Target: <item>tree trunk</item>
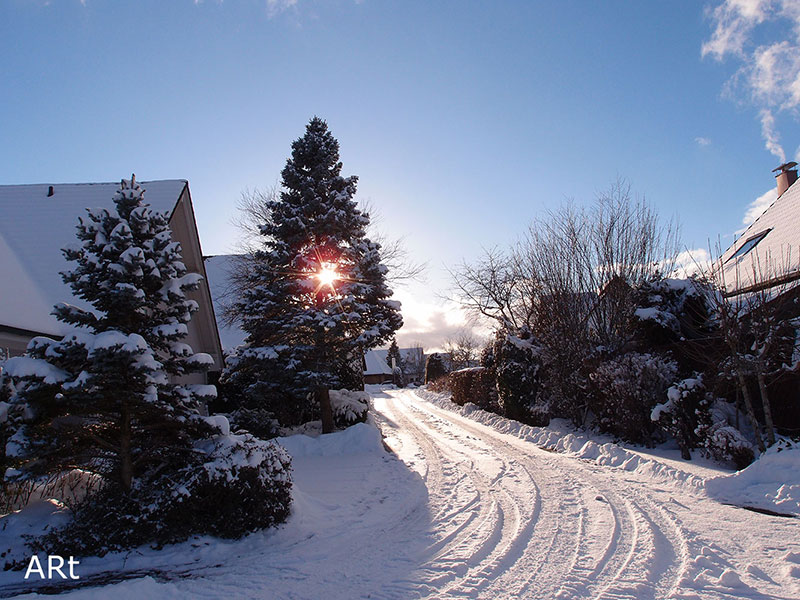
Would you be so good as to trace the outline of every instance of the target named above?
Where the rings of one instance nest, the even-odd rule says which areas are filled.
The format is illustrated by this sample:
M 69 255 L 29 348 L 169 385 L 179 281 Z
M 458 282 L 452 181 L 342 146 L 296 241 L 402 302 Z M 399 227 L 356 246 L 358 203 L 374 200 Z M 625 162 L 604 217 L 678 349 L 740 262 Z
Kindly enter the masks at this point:
M 121 408 L 120 441 L 120 482 L 124 491 L 129 492 L 131 488 L 133 475 L 133 464 L 131 452 L 131 419 L 130 410 L 127 402 L 123 400 Z
M 322 386 L 316 387 L 315 394 L 316 398 L 320 405 L 322 424 L 322 434 L 333 432 L 334 428 L 332 409 L 330 401 L 330 397 L 328 388 Z
M 758 380 L 764 414 L 768 444 L 771 446 L 775 444 L 775 435 L 774 424 L 772 416 L 770 400 L 769 399 L 767 387 L 763 369 L 758 369 Z
M 759 450 L 762 454 L 766 449 L 759 430 L 759 424 L 756 418 L 753 406 L 744 376 L 739 368 L 737 366 L 737 375 L 748 416 L 754 431 L 754 433 Z

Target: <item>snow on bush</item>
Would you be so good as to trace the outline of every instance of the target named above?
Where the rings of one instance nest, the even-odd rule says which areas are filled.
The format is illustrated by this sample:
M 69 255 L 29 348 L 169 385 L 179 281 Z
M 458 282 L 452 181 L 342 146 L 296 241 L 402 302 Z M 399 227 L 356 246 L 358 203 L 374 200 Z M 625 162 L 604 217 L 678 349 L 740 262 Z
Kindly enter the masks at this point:
M 721 501 L 738 505 L 765 509 L 780 513 L 800 515 L 800 445 L 786 441 L 781 441 L 771 447 L 748 467 L 733 474 L 708 480 L 706 484 L 706 489 L 709 495 Z
M 718 421 L 711 426 L 706 434 L 705 446 L 713 458 L 722 462 L 733 463 L 737 468 L 741 469 L 752 463 L 754 456 L 754 450 L 752 445 L 739 430 L 734 427 Z
M 225 538 L 238 538 L 252 531 L 273 526 L 288 518 L 291 500 L 291 459 L 284 449 L 273 441 L 263 441 L 248 434 L 234 435 L 220 435 L 196 443 L 193 454 L 187 458 L 188 464 L 176 472 L 153 473 L 151 477 L 138 479 L 130 493 L 122 494 L 110 483 L 89 496 L 75 507 L 73 520 L 64 527 L 48 534 L 31 545 L 31 549 L 65 554 L 102 556 L 108 552 L 148 544 L 160 546 L 185 540 L 194 535 L 212 535 Z
M 477 405 L 486 410 L 491 410 L 496 408 L 495 382 L 491 370 L 484 367 L 473 367 L 451 372 L 448 376 L 448 386 L 452 393 L 452 401 L 462 406 L 469 402 Z
M 345 428 L 358 423 L 362 423 L 366 421 L 370 405 L 370 395 L 363 391 L 353 391 L 343 389 L 339 390 L 330 390 L 329 395 L 334 419 L 334 423 L 337 428 Z
M 541 380 L 542 350 L 530 331 L 524 327 L 514 332 L 498 331 L 494 345 L 494 368 L 496 375 L 497 398 L 501 414 L 513 419 L 535 425 L 546 425 L 549 421 L 549 408 L 543 404 L 537 405 Z
M 667 390 L 667 401 L 657 405 L 651 410 L 650 418 L 668 433 L 674 437 L 680 447 L 683 458 L 687 460 L 691 459 L 691 450 L 702 443 L 700 433 L 709 426 L 710 422 L 709 402 L 701 373 L 694 376 L 681 380 Z
M 650 443 L 653 427 L 651 414 L 658 401 L 663 398 L 668 388 L 675 378 L 677 371 L 677 363 L 659 355 L 648 353 L 629 352 L 618 357 L 610 358 L 600 363 L 590 377 L 594 387 L 594 397 L 593 408 L 599 427 L 603 431 L 635 443 Z

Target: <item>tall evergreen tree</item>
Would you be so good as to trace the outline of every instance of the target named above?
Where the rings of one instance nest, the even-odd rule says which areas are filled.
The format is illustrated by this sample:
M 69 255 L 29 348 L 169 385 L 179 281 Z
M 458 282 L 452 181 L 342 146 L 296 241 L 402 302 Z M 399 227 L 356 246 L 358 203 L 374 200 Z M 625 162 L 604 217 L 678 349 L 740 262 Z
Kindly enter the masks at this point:
M 393 337 L 387 353 L 386 362 L 388 367 L 401 367 L 402 357 L 398 346 L 395 338 Z M 393 363 L 393 358 L 394 360 L 394 366 Z
M 18 396 L 13 400 L 18 409 L 25 408 L 29 416 L 21 421 L 11 458 L 23 479 L 79 467 L 116 482 L 127 493 L 138 475 L 169 460 L 182 461 L 181 454 L 191 453 L 192 440 L 208 428 L 190 417 L 197 414 L 202 401 L 216 394 L 213 386 L 174 384 L 170 378 L 205 369 L 213 362 L 208 354 L 196 354 L 182 341 L 197 304 L 184 294 L 197 288 L 202 277 L 188 272 L 181 260 L 180 244 L 171 240 L 167 216 L 150 210 L 143 198 L 143 191 L 133 178 L 122 183 L 114 198 L 115 209 L 89 209 L 76 228 L 81 245 L 63 250 L 65 257 L 77 265 L 61 275 L 76 296 L 90 303 L 92 311 L 61 303 L 53 311 L 59 320 L 74 326 L 76 330 L 59 341 L 34 337 L 25 356 L 8 360 L 5 371 L 17 381 Z
M 338 143 L 324 121 L 314 116 L 307 125 L 305 135 L 292 143 L 292 154 L 282 172 L 281 198 L 265 203 L 270 218 L 262 225 L 263 247 L 255 253 L 240 299 L 233 308 L 248 335 L 245 345 L 231 361 L 225 379 L 240 389 L 246 403 L 267 409 L 286 422 L 309 408 L 306 398 L 313 391 L 322 412 L 324 431 L 332 427 L 326 389 L 340 385 L 343 367 L 361 355 L 364 350 L 385 343 L 402 324 L 399 303 L 391 301 L 379 245 L 366 237 L 369 216 L 357 209 L 355 199 L 357 176 L 342 177 Z
M 288 516 L 290 499 L 289 457 L 281 447 L 246 435 L 230 436 L 225 422 L 201 417 L 200 403 L 217 394 L 213 385 L 175 383 L 180 376 L 207 368 L 212 362 L 210 355 L 196 353 L 182 339 L 197 305 L 185 293 L 198 287 L 201 276 L 188 272 L 181 260 L 181 244 L 171 241 L 167 215 L 154 212 L 144 202 L 143 191 L 132 177 L 114 196 L 115 209 L 91 209 L 76 228 L 80 245 L 63 252 L 76 267 L 62 275 L 76 296 L 90 303 L 91 311 L 61 303 L 54 311 L 58 318 L 76 328 L 61 341 L 41 337 L 32 339 L 25 356 L 12 358 L 5 363 L 5 375 L 15 383 L 8 420 L 2 427 L 9 436 L 1 468 L 16 485 L 40 485 L 43 480 L 57 481 L 64 474 L 79 468 L 95 484 L 86 497 L 73 500 L 74 517 L 64 528 L 53 531 L 30 547 L 36 552 L 47 548 L 61 554 L 95 554 L 156 541 L 160 544 L 182 540 L 195 533 L 238 537 L 251 530 L 279 523 Z M 42 494 L 61 495 L 51 485 Z

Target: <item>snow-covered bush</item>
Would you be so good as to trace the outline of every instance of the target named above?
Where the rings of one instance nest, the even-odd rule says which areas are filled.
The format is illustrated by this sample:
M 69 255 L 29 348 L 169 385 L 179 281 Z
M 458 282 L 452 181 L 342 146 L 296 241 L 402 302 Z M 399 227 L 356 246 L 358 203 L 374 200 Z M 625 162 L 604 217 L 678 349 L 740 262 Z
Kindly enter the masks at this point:
M 473 367 L 451 372 L 448 376 L 448 386 L 452 394 L 452 401 L 461 406 L 467 403 L 472 403 L 486 410 L 497 411 L 495 386 L 495 381 L 490 370 L 483 367 Z
M 365 422 L 367 418 L 370 405 L 370 397 L 368 393 L 361 391 L 353 391 L 343 389 L 339 390 L 332 390 L 329 392 L 332 411 L 333 413 L 334 423 L 337 428 L 345 428 L 360 422 Z
M 668 389 L 675 379 L 677 371 L 677 363 L 659 355 L 644 353 L 630 352 L 620 356 L 607 359 L 599 364 L 589 376 L 593 385 L 592 407 L 598 425 L 601 430 L 629 441 L 639 443 L 650 443 L 652 439 L 653 425 L 651 414 L 657 403 L 664 397 Z
M 541 349 L 527 328 L 523 328 L 514 334 L 500 330 L 496 335 L 493 354 L 498 403 L 501 414 L 509 418 L 533 425 L 542 426 L 549 424 L 549 415 L 547 406 L 539 401 L 539 394 L 541 371 Z
M 280 425 L 271 412 L 260 408 L 250 408 L 240 407 L 227 415 L 230 423 L 231 429 L 236 432 L 246 431 L 263 440 L 267 440 L 276 437 L 280 434 Z
M 184 540 L 193 535 L 211 535 L 227 538 L 237 538 L 255 530 L 270 527 L 284 521 L 289 514 L 291 483 L 289 454 L 277 443 L 260 440 L 248 434 L 236 435 L 220 435 L 198 442 L 182 468 L 171 472 L 150 473 L 136 481 L 130 493 L 123 495 L 114 483 L 98 490 L 76 506 L 73 519 L 64 527 L 50 533 L 32 545 L 32 549 L 73 555 L 103 555 L 108 552 L 148 544 L 159 546 Z
M 706 447 L 712 457 L 719 461 L 733 463 L 737 469 L 741 469 L 753 462 L 755 456 L 753 446 L 738 429 L 717 421 L 708 430 L 705 441 Z
M 427 384 L 437 380 L 443 377 L 447 374 L 447 369 L 445 365 L 443 357 L 440 353 L 431 353 L 427 358 L 425 366 L 425 383 Z
M 313 381 L 304 375 L 301 364 L 291 360 L 291 350 L 287 345 L 267 346 L 258 347 L 239 346 L 234 353 L 228 356 L 220 382 L 227 408 L 237 424 L 262 437 L 267 433 L 263 427 L 248 428 L 243 422 L 259 414 L 268 422 L 273 420 L 285 427 L 295 426 L 320 418 L 319 406 L 310 400 L 313 393 Z
M 674 437 L 678 444 L 683 458 L 687 460 L 691 459 L 691 449 L 698 447 L 702 442 L 699 433 L 709 426 L 711 418 L 710 405 L 702 374 L 695 373 L 693 377 L 681 380 L 667 390 L 667 401 L 656 405 L 651 412 L 651 419 L 665 431 Z
M 755 455 L 755 449 L 753 445 L 743 433 L 735 427 L 735 421 L 740 420 L 735 406 L 718 398 L 713 402 L 710 412 L 710 418 L 708 422 L 699 424 L 696 433 L 707 453 L 716 460 L 734 464 L 737 469 L 741 469 L 753 462 Z

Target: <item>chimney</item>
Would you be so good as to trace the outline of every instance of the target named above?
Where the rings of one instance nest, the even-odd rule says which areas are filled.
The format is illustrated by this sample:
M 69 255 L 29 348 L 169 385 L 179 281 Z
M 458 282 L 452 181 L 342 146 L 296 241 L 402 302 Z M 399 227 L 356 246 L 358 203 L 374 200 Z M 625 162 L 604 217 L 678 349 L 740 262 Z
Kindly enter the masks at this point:
M 54 186 L 50 185 L 48 188 L 48 192 L 47 195 L 48 197 L 52 197 L 54 194 Z M 796 174 L 795 175 L 796 177 Z
M 798 178 L 798 172 L 794 168 L 798 166 L 796 162 L 788 162 L 777 167 L 773 172 L 780 172 L 776 175 L 777 183 L 777 196 L 780 197 Z

